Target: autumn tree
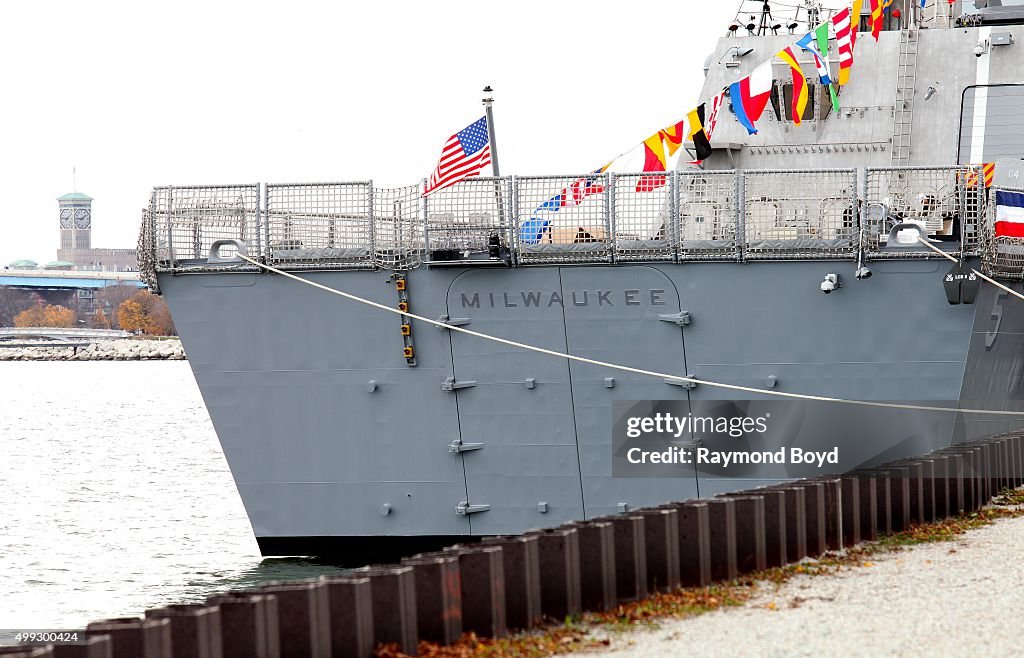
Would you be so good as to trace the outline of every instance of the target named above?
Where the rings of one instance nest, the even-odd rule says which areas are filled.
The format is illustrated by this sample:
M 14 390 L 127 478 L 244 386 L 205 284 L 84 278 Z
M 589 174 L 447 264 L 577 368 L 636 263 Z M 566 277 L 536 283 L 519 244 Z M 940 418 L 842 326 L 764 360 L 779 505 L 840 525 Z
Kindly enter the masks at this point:
M 118 324 L 122 330 L 133 332 L 140 332 L 144 331 L 146 320 L 144 312 L 140 304 L 133 300 L 129 299 L 122 302 L 117 311 Z
M 119 284 L 101 289 L 96 294 L 95 303 L 97 307 L 104 310 L 113 328 L 124 328 L 119 325 L 118 312 L 122 303 L 127 300 L 133 298 L 139 291 L 138 287 L 131 285 Z
M 14 327 L 36 327 L 67 328 L 74 327 L 76 323 L 76 314 L 70 309 L 57 305 L 48 305 L 40 303 L 19 313 L 14 319 Z
M 110 320 L 101 308 L 97 308 L 92 317 L 91 324 L 93 328 L 102 329 L 111 329 L 111 324 Z
M 27 292 L 12 288 L 0 287 L 0 327 L 6 327 L 13 326 L 14 318 L 20 313 L 30 308 L 35 302 L 33 293 Z
M 118 323 L 121 329 L 128 331 L 136 331 L 152 335 L 174 335 L 175 331 L 166 302 L 161 298 L 144 290 L 138 292 L 131 298 L 121 303 L 117 311 Z

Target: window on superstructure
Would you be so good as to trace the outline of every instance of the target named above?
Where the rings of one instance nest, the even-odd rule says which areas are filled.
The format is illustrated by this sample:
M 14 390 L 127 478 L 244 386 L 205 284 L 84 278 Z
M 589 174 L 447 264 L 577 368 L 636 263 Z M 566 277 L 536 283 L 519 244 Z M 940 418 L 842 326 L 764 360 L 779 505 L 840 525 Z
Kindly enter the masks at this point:
M 815 110 L 817 89 L 820 85 L 813 84 L 808 81 L 808 102 L 801 118 L 803 120 L 813 120 L 815 117 Z M 793 115 L 793 83 L 786 83 L 782 85 L 782 97 L 786 120 L 792 121 Z
M 782 105 L 780 100 L 782 93 L 780 89 L 781 85 L 778 81 L 774 81 L 772 87 L 770 99 L 770 103 L 777 121 L 782 121 L 781 107 Z
M 813 87 L 819 91 L 816 93 L 820 94 L 819 105 L 819 120 L 823 121 L 827 119 L 833 109 L 831 99 L 831 97 L 828 86 L 820 84 Z

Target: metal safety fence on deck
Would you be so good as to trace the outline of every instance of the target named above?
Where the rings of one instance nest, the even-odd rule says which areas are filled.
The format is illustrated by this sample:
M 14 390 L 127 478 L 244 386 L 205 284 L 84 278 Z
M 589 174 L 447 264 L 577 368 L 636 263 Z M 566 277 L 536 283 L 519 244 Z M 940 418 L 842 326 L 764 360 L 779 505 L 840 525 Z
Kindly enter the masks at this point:
M 380 189 L 370 181 L 356 182 L 163 187 L 154 189 L 140 236 L 140 258 L 147 281 L 158 271 L 206 270 L 212 258 L 239 248 L 269 264 L 290 269 L 407 269 L 423 265 L 502 263 L 507 266 L 602 263 L 931 257 L 930 250 L 913 240 L 903 246 L 889 243 L 890 231 L 913 227 L 969 256 L 995 252 L 984 236 L 991 219 L 986 213 L 987 195 L 980 166 L 815 170 L 689 171 L 633 174 L 607 173 L 470 179 L 423 198 L 419 186 Z M 1009 267 L 1021 271 L 1024 261 L 1023 254 L 1002 250 Z M 218 260 L 216 269 L 249 267 Z
M 861 200 L 862 221 L 865 231 L 864 249 L 871 258 L 901 257 L 931 257 L 934 253 L 923 245 L 897 250 L 885 249 L 890 230 L 896 224 L 915 224 L 937 239 L 955 239 L 960 241 L 965 255 L 974 256 L 979 253 L 986 203 L 986 192 L 982 166 L 950 166 L 944 167 L 867 168 Z
M 1001 186 L 992 191 L 992 199 L 987 208 L 987 220 L 983 224 L 981 239 L 981 247 L 984 272 L 991 276 L 1019 280 L 1024 279 L 1024 238 L 997 234 L 998 209 L 996 195 L 1000 193 L 1008 193 L 1018 198 L 1024 195 L 1024 187 Z
M 833 170 L 773 170 L 746 172 L 743 177 L 744 249 L 747 258 L 753 260 L 788 258 L 841 258 L 855 255 L 858 245 L 858 220 L 856 208 L 856 192 L 857 172 L 854 168 Z

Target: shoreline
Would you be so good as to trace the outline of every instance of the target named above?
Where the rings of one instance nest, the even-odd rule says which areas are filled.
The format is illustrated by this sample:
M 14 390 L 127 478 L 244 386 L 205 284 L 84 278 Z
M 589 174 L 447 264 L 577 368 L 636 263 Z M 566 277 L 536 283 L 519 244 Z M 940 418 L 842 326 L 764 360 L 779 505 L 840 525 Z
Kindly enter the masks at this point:
M 186 360 L 186 355 L 179 339 L 151 340 L 129 338 L 102 341 L 86 344 L 70 345 L 66 344 L 50 345 L 13 346 L 7 347 L 0 344 L 0 362 L 11 361 L 128 361 L 151 360 Z

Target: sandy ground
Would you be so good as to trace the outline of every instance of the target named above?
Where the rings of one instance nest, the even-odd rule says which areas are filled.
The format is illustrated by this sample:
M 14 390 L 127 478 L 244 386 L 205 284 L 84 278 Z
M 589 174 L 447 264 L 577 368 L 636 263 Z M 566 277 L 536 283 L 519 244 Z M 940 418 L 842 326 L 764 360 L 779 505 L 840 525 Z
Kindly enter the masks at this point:
M 731 656 L 1024 656 L 1024 518 L 1013 518 L 967 533 L 955 541 L 917 546 L 904 551 L 872 557 L 872 566 L 846 569 L 835 575 L 798 577 L 782 585 L 762 584 L 760 593 L 749 604 L 688 619 L 662 622 L 659 629 L 611 634 L 610 650 L 595 655 L 634 656 Z

